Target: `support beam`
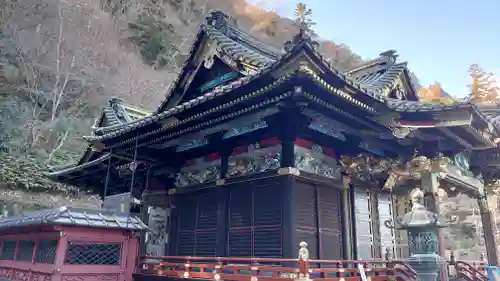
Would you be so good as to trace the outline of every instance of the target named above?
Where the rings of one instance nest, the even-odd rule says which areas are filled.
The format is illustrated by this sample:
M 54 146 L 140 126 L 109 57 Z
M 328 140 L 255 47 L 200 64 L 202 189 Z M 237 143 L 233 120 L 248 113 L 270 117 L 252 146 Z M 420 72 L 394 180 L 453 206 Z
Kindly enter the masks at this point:
M 440 214 L 438 191 L 439 184 L 437 174 L 430 172 L 421 172 L 421 185 L 424 190 L 424 200 L 425 206 L 428 210 L 437 214 Z M 438 229 L 437 233 L 438 243 L 438 254 L 443 257 L 446 257 L 446 250 L 444 246 L 443 235 L 442 230 Z
M 294 167 L 295 163 L 294 148 L 294 141 L 307 127 L 311 123 L 311 118 L 302 114 L 305 107 L 305 105 L 296 104 L 294 101 L 286 101 L 277 105 L 280 107 L 280 112 L 265 119 L 271 130 L 275 131 L 280 139 L 282 144 L 281 167 Z M 298 92 L 300 89 L 296 89 Z
M 353 215 L 353 206 L 351 180 L 349 176 L 345 175 L 342 177 L 343 191 L 342 195 L 343 197 L 343 206 L 342 211 L 343 221 L 344 253 L 345 253 L 344 258 L 348 260 L 355 260 L 355 255 L 354 257 L 355 250 L 354 248 L 356 244 L 354 233 Z
M 490 210 L 488 207 L 488 203 L 486 197 L 477 199 L 478 204 L 480 212 L 481 220 L 483 228 L 485 244 L 486 247 L 488 264 L 492 266 L 499 266 L 497 247 L 495 236 L 493 230 L 493 226 L 496 222 L 494 221 Z

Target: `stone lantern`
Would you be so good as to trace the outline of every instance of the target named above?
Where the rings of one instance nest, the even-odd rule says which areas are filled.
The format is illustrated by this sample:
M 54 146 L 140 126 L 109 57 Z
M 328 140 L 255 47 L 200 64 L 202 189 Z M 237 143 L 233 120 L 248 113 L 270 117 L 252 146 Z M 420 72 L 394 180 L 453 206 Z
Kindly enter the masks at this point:
M 440 270 L 446 262 L 444 258 L 438 255 L 438 244 L 437 233 L 439 228 L 447 227 L 439 218 L 439 215 L 426 209 L 423 203 L 423 193 L 420 189 L 416 189 L 411 192 L 412 207 L 411 211 L 402 216 L 397 218 L 394 225 L 390 220 L 385 222 L 386 227 L 393 228 L 400 230 L 408 230 L 410 256 L 407 261 L 410 266 L 417 272 L 417 280 L 431 281 L 438 280 Z

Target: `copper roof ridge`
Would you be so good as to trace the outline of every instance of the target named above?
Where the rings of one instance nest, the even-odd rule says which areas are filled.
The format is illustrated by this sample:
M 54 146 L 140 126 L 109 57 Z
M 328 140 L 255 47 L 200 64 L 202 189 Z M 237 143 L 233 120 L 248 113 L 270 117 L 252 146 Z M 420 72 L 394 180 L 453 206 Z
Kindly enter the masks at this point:
M 266 43 L 246 32 L 242 30 L 233 24 L 230 20 L 231 17 L 225 13 L 224 13 L 219 10 L 213 10 L 210 14 L 206 19 L 202 26 L 212 26 L 230 38 L 245 44 L 252 46 L 255 51 L 266 54 L 270 58 L 278 59 L 283 53 Z M 237 37 L 233 36 L 237 34 Z

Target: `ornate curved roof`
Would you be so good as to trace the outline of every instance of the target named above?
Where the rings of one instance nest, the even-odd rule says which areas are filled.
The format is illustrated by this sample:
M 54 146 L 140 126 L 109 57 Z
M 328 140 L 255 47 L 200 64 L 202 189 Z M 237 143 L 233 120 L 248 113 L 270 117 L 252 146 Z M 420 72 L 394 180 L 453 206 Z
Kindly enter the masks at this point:
M 234 27 L 229 21 L 228 17 L 219 12 L 213 12 L 201 29 L 188 60 L 169 94 L 156 112 L 131 119 L 127 108 L 115 100 L 103 114 L 109 122 L 101 128 L 97 128 L 94 134 L 84 138 L 89 142 L 104 151 L 115 145 L 121 149 L 131 149 L 134 143 L 148 145 L 158 142 L 163 142 L 183 136 L 192 130 L 197 131 L 204 130 L 215 122 L 226 122 L 224 118 L 235 118 L 246 113 L 244 106 L 252 105 L 257 108 L 266 101 L 263 96 L 274 99 L 286 98 L 295 91 L 305 99 L 318 104 L 351 120 L 362 127 L 372 127 L 374 134 L 390 134 L 393 138 L 394 129 L 402 129 L 400 138 L 404 138 L 416 130 L 423 133 L 415 137 L 424 140 L 431 135 L 429 141 L 438 142 L 442 139 L 454 139 L 458 148 L 479 149 L 496 145 L 493 140 L 497 132 L 485 129 L 487 123 L 483 113 L 473 104 L 466 102 L 460 102 L 452 104 L 419 102 L 405 62 L 397 62 L 395 51 L 384 52 L 377 58 L 347 72 L 339 71 L 322 57 L 316 50 L 316 43 L 302 30 L 293 39 L 286 43 L 283 54 L 270 49 L 260 42 Z M 195 54 L 210 46 L 202 42 L 208 38 L 217 46 L 216 55 L 221 57 L 228 56 L 233 60 L 252 65 L 255 70 L 240 77 L 202 93 L 198 97 L 182 102 L 168 104 L 170 97 L 194 70 L 191 61 Z M 350 109 L 340 109 L 324 100 L 331 100 Z M 92 161 L 106 152 L 95 152 L 96 157 L 86 159 Z M 65 173 L 73 174 L 73 170 L 84 165 L 80 165 Z M 445 150 L 449 143 L 442 142 Z M 347 110 L 355 110 L 357 113 L 352 114 Z M 255 100 L 263 101 L 256 104 Z M 460 117 L 457 123 L 457 113 Z
M 495 127 L 500 128 L 500 105 L 478 105 L 479 110 L 480 110 L 485 117 L 490 123 L 492 125 Z
M 95 124 L 92 128 L 92 135 L 102 135 L 107 134 L 117 129 L 121 128 L 123 125 L 150 115 L 151 115 L 151 112 L 137 107 L 125 104 L 123 102 L 120 98 L 113 97 L 109 99 L 107 106 L 103 107 L 100 117 L 96 120 Z
M 214 11 L 206 18 L 204 23 L 200 27 L 195 40 L 189 51 L 188 57 L 181 68 L 181 72 L 171 86 L 168 92 L 156 111 L 156 113 L 160 113 L 168 109 L 168 104 L 173 95 L 178 89 L 184 78 L 193 68 L 192 62 L 195 57 L 205 47 L 206 39 L 211 39 L 213 46 L 210 47 L 217 49 L 216 55 L 222 58 L 225 56 L 233 62 L 240 62 L 250 65 L 256 69 L 261 69 L 277 60 L 283 53 L 282 51 L 275 49 L 251 36 L 234 26 L 229 17 L 225 14 L 219 11 Z

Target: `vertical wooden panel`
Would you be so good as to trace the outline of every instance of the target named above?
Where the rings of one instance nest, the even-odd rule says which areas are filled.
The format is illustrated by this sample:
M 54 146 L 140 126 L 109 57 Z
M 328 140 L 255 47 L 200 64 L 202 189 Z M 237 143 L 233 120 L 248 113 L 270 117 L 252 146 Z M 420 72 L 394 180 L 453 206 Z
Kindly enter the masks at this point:
M 218 201 L 219 199 L 215 191 L 209 192 L 201 192 L 178 195 L 179 200 L 176 206 L 175 215 L 177 223 L 177 230 L 175 240 L 176 245 L 177 243 L 176 255 L 185 256 L 216 256 L 219 207 Z
M 234 256 L 273 257 L 277 258 L 282 257 L 282 224 L 283 200 L 282 187 L 278 178 L 273 180 L 258 180 L 251 182 L 233 186 L 230 190 L 230 197 L 228 243 L 228 256 Z
M 180 197 L 179 204 L 177 204 L 178 223 L 177 242 L 177 255 L 183 256 L 187 256 L 194 255 L 195 251 L 195 234 L 197 215 L 197 203 L 195 197 L 183 195 L 178 197 Z
M 217 214 L 218 219 L 217 236 L 217 251 L 216 256 L 227 256 L 227 237 L 229 226 L 229 219 L 228 221 L 229 213 L 229 188 L 220 188 L 217 193 L 219 206 L 218 211 L 218 216 Z
M 296 194 L 295 198 L 297 199 L 296 203 L 295 212 L 297 237 L 296 246 L 302 241 L 307 242 L 309 251 L 310 258 L 315 259 L 319 258 L 318 222 L 317 205 L 315 186 L 298 182 L 297 182 Z
M 257 257 L 280 258 L 282 257 L 282 204 L 283 199 L 281 186 L 269 183 L 267 184 L 254 187 L 254 191 L 253 198 L 254 202 L 253 219 L 253 256 Z
M 199 256 L 216 256 L 217 241 L 218 213 L 218 209 L 217 194 L 213 191 L 209 193 L 204 192 L 197 195 L 197 225 L 195 233 L 195 251 L 194 255 Z
M 356 230 L 356 234 L 357 256 L 358 259 L 374 259 L 373 234 L 373 229 L 372 222 L 370 193 L 366 190 L 356 188 L 354 192 L 355 226 Z
M 253 195 L 251 186 L 235 186 L 230 188 L 229 197 L 229 222 L 228 245 L 228 256 L 248 257 L 252 256 L 252 215 Z
M 408 236 L 406 230 L 396 230 L 395 233 L 396 255 L 395 258 L 402 259 L 400 258 L 405 258 L 409 257 Z M 400 216 L 404 215 L 405 213 L 409 211 L 409 207 L 406 201 L 406 198 L 402 196 L 398 196 L 392 195 L 393 205 L 393 219 Z
M 387 228 L 385 225 L 385 221 L 389 220 L 393 220 L 393 206 L 392 202 L 391 195 L 387 193 L 378 193 L 378 216 L 379 220 L 380 242 L 380 248 L 381 256 L 384 257 L 387 251 L 386 249 L 389 249 L 390 258 L 394 258 L 396 255 L 396 251 L 395 230 L 391 228 Z
M 338 260 L 343 258 L 343 239 L 342 235 L 341 202 L 342 199 L 341 194 L 341 190 L 331 187 L 318 187 L 318 215 L 320 242 L 321 240 L 320 251 L 320 259 L 334 259 Z

